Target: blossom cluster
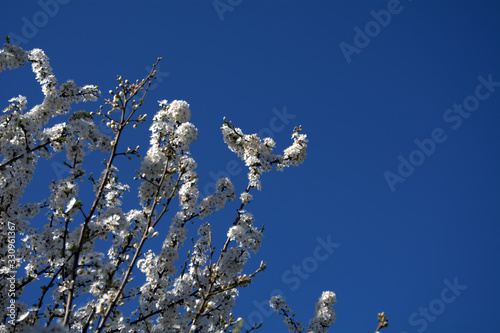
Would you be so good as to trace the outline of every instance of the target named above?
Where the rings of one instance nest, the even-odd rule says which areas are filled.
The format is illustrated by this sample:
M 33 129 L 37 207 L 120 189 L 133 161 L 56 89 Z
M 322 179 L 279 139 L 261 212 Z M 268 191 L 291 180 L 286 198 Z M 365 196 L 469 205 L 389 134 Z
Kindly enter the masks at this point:
M 248 178 L 250 186 L 260 190 L 261 186 L 260 175 L 264 172 L 269 172 L 274 164 L 277 170 L 283 171 L 283 168 L 292 165 L 297 166 L 304 162 L 307 155 L 306 151 L 307 145 L 307 135 L 301 133 L 301 127 L 295 128 L 292 138 L 294 141 L 292 145 L 285 149 L 282 155 L 272 153 L 276 143 L 272 138 L 268 137 L 263 139 L 259 138 L 257 134 L 244 134 L 240 128 L 235 127 L 225 119 L 222 128 L 224 142 L 228 145 L 229 149 L 237 154 L 245 163 L 249 168 Z
M 274 296 L 270 301 L 270 306 L 280 315 L 284 315 L 284 322 L 287 326 L 289 332 L 296 333 L 301 333 L 305 331 L 309 333 L 323 333 L 327 332 L 328 327 L 331 326 L 336 319 L 336 313 L 333 307 L 337 300 L 334 292 L 326 291 L 322 293 L 315 306 L 315 313 L 313 318 L 309 322 L 307 330 L 301 322 L 295 319 L 295 315 L 282 296 Z
M 99 132 L 96 126 L 92 127 L 93 131 L 87 131 L 85 137 L 81 136 L 84 116 L 78 112 L 73 114 L 68 124 L 61 123 L 51 127 L 46 126 L 52 118 L 69 114 L 72 104 L 81 102 L 94 101 L 101 95 L 97 87 L 91 85 L 79 87 L 72 80 L 59 85 L 53 73 L 47 57 L 41 49 L 27 51 L 17 46 L 7 43 L 0 51 L 0 71 L 22 67 L 26 62 L 30 63 L 35 76 L 41 87 L 44 98 L 42 102 L 28 110 L 28 102 L 26 97 L 21 95 L 12 98 L 0 117 L 0 226 L 2 230 L 9 224 L 14 224 L 19 235 L 25 235 L 22 246 L 18 247 L 16 255 L 18 269 L 24 265 L 26 276 L 18 283 L 16 293 L 22 294 L 25 286 L 40 275 L 59 270 L 64 263 L 64 257 L 54 251 L 57 246 L 69 246 L 72 242 L 71 235 L 62 233 L 57 222 L 46 225 L 36 232 L 30 228 L 30 221 L 39 214 L 42 207 L 50 207 L 53 216 L 63 214 L 67 203 L 73 199 L 78 190 L 72 181 L 83 172 L 77 165 L 83 159 L 82 146 L 87 140 L 100 148 L 106 147 L 106 137 Z M 73 158 L 72 180 L 53 182 L 52 193 L 49 199 L 50 203 L 35 203 L 19 202 L 31 180 L 40 157 L 48 158 L 65 148 L 68 156 Z M 2 246 L 0 250 L 0 279 L 3 285 L 11 267 L 6 261 L 6 247 Z M 27 305 L 21 302 L 16 302 L 18 316 L 27 321 Z M 5 309 L 9 300 L 4 287 L 0 291 L 0 306 Z M 6 244 L 5 234 L 1 233 L 0 242 Z
M 139 157 L 138 149 L 123 148 L 121 139 L 125 131 L 144 122 L 146 115 L 137 115 L 156 73 L 155 65 L 147 77 L 132 83 L 118 76 L 119 85 L 105 102 L 110 111 L 104 112 L 102 106 L 97 112 L 71 111 L 73 103 L 95 101 L 101 94 L 96 86 L 78 86 L 72 80 L 59 85 L 44 51 L 37 49 L 27 51 L 8 43 L 0 51 L 0 71 L 18 68 L 29 62 L 44 95 L 43 102 L 29 109 L 26 96 L 11 98 L 0 119 L 0 228 L 14 222 L 23 242 L 16 252 L 18 274 L 16 312 L 20 314 L 15 330 L 37 327 L 39 331 L 100 332 L 218 332 L 237 331 L 241 321 L 232 316 L 239 288 L 249 286 L 254 276 L 266 268 L 265 262 L 252 272 L 245 272 L 245 266 L 252 253 L 257 253 L 261 245 L 264 230 L 254 225 L 255 217 L 246 207 L 253 199 L 250 191 L 254 188 L 261 189 L 260 173 L 300 164 L 306 159 L 307 138 L 298 127 L 292 135 L 293 143 L 281 155 L 272 153 L 275 143 L 271 138 L 260 139 L 256 134 L 247 135 L 225 120 L 222 128 L 223 139 L 231 150 L 244 160 L 249 169 L 248 185 L 239 195 L 240 200 L 234 221 L 227 228 L 227 240 L 218 247 L 212 241 L 212 225 L 205 220 L 197 226 L 197 236 L 189 243 L 189 226 L 196 223 L 195 219 L 204 220 L 236 198 L 234 186 L 229 178 L 218 179 L 214 193 L 202 198 L 198 189 L 197 163 L 190 153 L 190 145 L 197 139 L 198 131 L 191 121 L 190 105 L 184 101 L 159 101 L 159 108 L 152 120 L 149 147 L 137 172 L 137 187 L 122 183 L 119 169 L 127 171 L 127 164 L 121 164 L 119 156 Z M 25 189 L 31 183 L 39 158 L 51 158 L 63 152 L 69 174 L 66 178 L 53 180 L 49 187 L 50 194 L 39 202 L 29 203 L 22 200 Z M 309 324 L 311 332 L 323 332 L 336 318 L 331 306 L 336 302 L 334 293 L 324 293 L 316 305 L 316 314 Z M 86 172 L 86 153 L 89 149 L 107 154 L 102 169 L 91 173 Z M 5 259 L 6 249 L 0 247 L 0 279 L 5 280 L 12 271 Z M 123 208 L 123 198 L 136 189 L 139 201 L 136 207 Z M 98 118 L 106 122 L 113 132 L 111 137 L 102 134 L 95 122 Z M 34 305 L 29 308 L 25 301 L 33 302 L 27 290 L 42 290 Z M 275 299 L 271 306 L 286 313 L 290 312 L 281 299 Z M 0 306 L 6 309 L 8 300 L 5 289 L 0 289 Z M 292 331 L 301 331 L 302 326 L 293 327 L 293 319 L 288 325 Z M 6 316 L 0 320 L 0 329 L 6 329 Z M 88 179 L 87 191 L 79 186 Z M 0 241 L 6 243 L 2 233 Z

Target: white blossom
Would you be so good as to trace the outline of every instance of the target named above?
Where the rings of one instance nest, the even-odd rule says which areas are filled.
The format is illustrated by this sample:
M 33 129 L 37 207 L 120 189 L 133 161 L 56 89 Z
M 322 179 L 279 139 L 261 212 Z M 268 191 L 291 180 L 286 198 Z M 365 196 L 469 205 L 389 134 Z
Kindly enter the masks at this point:
M 250 203 L 248 202 L 252 201 L 253 197 L 250 193 L 246 192 L 242 192 L 240 195 L 240 200 L 241 198 L 242 203 Z
M 146 79 L 132 83 L 118 76 L 119 86 L 109 92 L 113 97 L 106 101 L 109 112 L 72 111 L 73 104 L 97 100 L 101 92 L 93 85 L 78 86 L 73 80 L 59 83 L 44 52 L 38 48 L 28 51 L 7 42 L 0 51 L 0 70 L 20 68 L 28 61 L 43 94 L 43 102 L 29 108 L 27 98 L 21 95 L 10 98 L 0 117 L 0 227 L 6 230 L 15 224 L 15 234 L 23 235 L 14 253 L 17 259 L 8 261 L 8 247 L 0 247 L 0 279 L 4 282 L 12 270 L 18 270 L 19 282 L 16 310 L 20 315 L 16 330 L 28 332 L 79 332 L 83 331 L 126 332 L 226 332 L 236 325 L 232 315 L 239 289 L 251 283 L 253 276 L 265 268 L 265 264 L 252 274 L 245 273 L 245 266 L 251 255 L 260 249 L 264 230 L 255 226 L 256 217 L 243 207 L 254 199 L 249 190 L 261 187 L 260 175 L 264 172 L 302 163 L 306 157 L 307 137 L 298 129 L 292 134 L 293 144 L 280 155 L 272 153 L 277 144 L 270 138 L 261 139 L 255 134 L 247 135 L 226 121 L 222 127 L 223 140 L 248 166 L 248 186 L 241 192 L 234 218 L 228 223 L 217 223 L 228 232 L 223 246 L 212 241 L 213 224 L 199 221 L 224 208 L 235 196 L 235 187 L 229 178 L 219 178 L 212 194 L 200 198 L 197 164 L 190 151 L 190 145 L 198 138 L 198 130 L 190 121 L 191 111 L 187 102 L 161 100 L 150 127 L 149 147 L 137 171 L 139 205 L 128 208 L 130 185 L 125 183 L 121 155 L 138 157 L 138 150 L 124 149 L 120 140 L 130 122 L 142 123 L 146 117 L 133 114 L 142 102 L 137 103 L 148 88 L 154 72 Z M 23 195 L 33 179 L 39 159 L 61 157 L 69 174 L 50 182 L 48 195 L 40 202 L 28 203 L 23 201 Z M 309 323 L 309 332 L 323 332 L 335 319 L 335 294 L 325 291 L 316 305 L 315 316 Z M 282 298 L 276 297 L 270 302 L 274 309 L 284 316 L 289 330 L 296 333 L 304 330 Z M 83 169 L 95 149 L 107 154 L 102 169 L 90 173 Z M 26 286 L 32 290 L 42 288 L 40 304 L 29 308 L 23 300 L 30 300 Z M 113 137 L 102 134 L 96 121 L 104 119 L 113 132 Z M 0 306 L 5 309 L 9 303 L 8 287 L 0 290 Z M 1 233 L 0 242 L 8 244 L 7 233 Z M 132 109 L 125 106 L 130 100 L 134 100 Z M 194 223 L 198 234 L 189 232 Z
M 320 297 L 315 306 L 315 314 L 313 318 L 309 321 L 308 332 L 319 333 L 327 332 L 327 328 L 332 325 L 336 318 L 336 313 L 333 308 L 333 306 L 337 301 L 335 293 L 328 291 L 324 291 Z

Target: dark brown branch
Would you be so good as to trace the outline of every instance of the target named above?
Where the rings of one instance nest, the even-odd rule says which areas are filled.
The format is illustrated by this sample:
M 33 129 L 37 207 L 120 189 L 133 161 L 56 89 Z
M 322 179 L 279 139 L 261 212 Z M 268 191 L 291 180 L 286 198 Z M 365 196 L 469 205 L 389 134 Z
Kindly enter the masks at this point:
M 22 158 L 26 155 L 36 151 L 40 149 L 44 148 L 52 142 L 49 138 L 48 141 L 38 146 L 33 148 L 27 149 L 25 153 L 19 155 L 0 165 L 0 171 L 6 170 L 5 169 L 5 168 L 13 163 L 18 160 Z

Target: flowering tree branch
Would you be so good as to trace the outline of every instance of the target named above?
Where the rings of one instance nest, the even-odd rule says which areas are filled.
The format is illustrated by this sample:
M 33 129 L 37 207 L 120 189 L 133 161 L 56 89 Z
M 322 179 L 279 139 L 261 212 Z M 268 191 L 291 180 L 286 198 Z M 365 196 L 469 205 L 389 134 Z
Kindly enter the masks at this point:
M 137 115 L 137 110 L 143 106 L 156 72 L 157 60 L 147 77 L 132 83 L 118 76 L 118 86 L 104 102 L 110 111 L 104 112 L 102 106 L 95 112 L 71 111 L 71 104 L 97 100 L 101 93 L 96 86 L 79 87 L 72 80 L 59 85 L 44 51 L 37 49 L 28 51 L 7 42 L 0 52 L 0 71 L 18 68 L 30 63 L 44 95 L 44 101 L 27 111 L 27 99 L 22 96 L 11 98 L 0 119 L 0 226 L 4 229 L 14 224 L 16 233 L 24 236 L 21 246 L 0 249 L 0 278 L 4 281 L 16 270 L 24 270 L 26 275 L 17 280 L 15 312 L 22 314 L 15 321 L 3 316 L 0 328 L 12 325 L 17 330 L 41 325 L 71 332 L 210 332 L 241 331 L 243 322 L 232 314 L 239 288 L 250 286 L 255 276 L 267 268 L 264 262 L 250 274 L 244 273 L 247 260 L 261 247 L 263 228 L 256 227 L 254 215 L 246 209 L 252 200 L 251 189 L 261 190 L 261 175 L 274 169 L 282 171 L 287 167 L 300 165 L 306 158 L 307 138 L 300 127 L 295 128 L 292 137 L 293 143 L 280 154 L 273 153 L 276 144 L 272 138 L 259 138 L 257 134 L 246 134 L 224 118 L 221 129 L 224 143 L 243 160 L 248 169 L 248 184 L 240 194 L 234 220 L 229 226 L 218 253 L 212 241 L 212 225 L 207 222 L 200 223 L 183 265 L 178 263 L 185 246 L 189 224 L 195 224 L 195 219 L 203 220 L 237 198 L 233 184 L 229 178 L 218 179 L 214 193 L 202 198 L 198 189 L 197 165 L 189 150 L 190 144 L 197 139 L 198 131 L 190 121 L 191 111 L 185 101 L 159 101 L 159 109 L 152 119 L 150 145 L 144 157 L 139 156 L 139 148 L 122 148 L 125 131 L 145 123 L 146 114 Z M 49 196 L 36 203 L 23 202 L 24 191 L 32 179 L 39 159 L 52 157 L 65 152 L 69 176 L 51 181 Z M 120 182 L 118 166 L 128 168 L 118 156 L 141 158 L 141 165 L 135 178 L 139 202 L 136 208 L 125 211 L 121 206 L 125 194 L 131 187 Z M 323 332 L 335 321 L 335 313 L 332 307 L 336 300 L 335 294 L 325 291 L 316 305 L 315 317 L 309 322 L 308 331 Z M 87 149 L 107 152 L 108 156 L 98 178 L 86 171 Z M 305 329 L 293 316 L 282 299 L 276 299 L 270 303 L 278 313 L 284 315 L 290 330 L 295 333 Z M 29 308 L 23 300 L 31 300 L 24 290 L 42 285 L 37 303 Z M 94 121 L 100 118 L 113 132 L 112 138 L 102 134 Z M 93 191 L 91 196 L 80 192 L 79 181 L 84 182 L 86 176 Z M 5 309 L 12 297 L 0 289 L 0 305 Z M 161 236 L 162 246 L 155 253 L 151 240 Z M 40 213 L 44 209 L 48 221 L 43 225 Z M 0 241 L 6 243 L 9 235 L 0 234 Z M 256 324 L 247 331 L 258 329 L 262 324 Z M 176 210 L 167 223 L 168 213 Z M 60 121 L 49 121 L 57 116 Z

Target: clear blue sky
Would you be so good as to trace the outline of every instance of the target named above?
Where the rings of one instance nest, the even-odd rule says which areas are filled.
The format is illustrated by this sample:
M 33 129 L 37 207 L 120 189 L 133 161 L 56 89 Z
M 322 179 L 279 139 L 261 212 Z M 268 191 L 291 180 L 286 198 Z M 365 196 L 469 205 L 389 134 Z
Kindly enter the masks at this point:
M 117 74 L 130 79 L 143 78 L 157 57 L 162 56 L 158 83 L 143 111 L 153 116 L 159 99 L 183 99 L 189 102 L 200 137 L 191 150 L 198 163 L 202 187 L 212 181 L 211 176 L 228 172 L 242 191 L 247 173 L 222 141 L 220 130 L 223 115 L 246 132 L 261 132 L 274 137 L 280 149 L 289 144 L 293 126 L 301 124 L 310 141 L 308 157 L 303 166 L 263 176 L 263 189 L 248 208 L 265 228 L 264 246 L 248 267 L 248 272 L 264 259 L 269 267 L 248 290 L 242 290 L 236 316 L 265 319 L 261 332 L 285 332 L 281 319 L 261 306 L 273 290 L 280 289 L 304 323 L 312 316 L 314 304 L 323 290 L 336 291 L 338 319 L 331 332 L 374 332 L 377 312 L 385 311 L 391 321 L 388 332 L 498 332 L 500 288 L 500 157 L 500 3 L 496 1 L 447 1 L 411 0 L 393 1 L 280 1 L 220 0 L 219 14 L 211 1 L 62 1 L 35 1 L 1 0 L 0 5 L 0 36 L 9 34 L 25 48 L 44 49 L 60 82 L 73 78 L 77 84 L 98 84 L 104 93 L 115 86 Z M 5 107 L 8 99 L 21 93 L 27 95 L 31 107 L 40 101 L 41 93 L 29 70 L 2 73 L 0 99 Z M 129 145 L 141 143 L 146 150 L 147 128 L 126 137 Z M 232 221 L 223 214 L 209 218 L 223 234 Z M 319 247 L 318 237 L 336 244 L 329 253 Z M 49 163 L 44 173 L 57 177 L 58 173 Z M 99 104 L 78 105 L 92 111 Z

